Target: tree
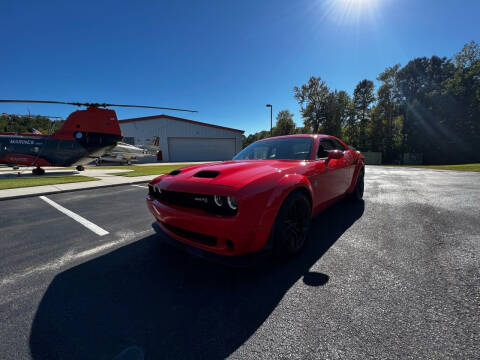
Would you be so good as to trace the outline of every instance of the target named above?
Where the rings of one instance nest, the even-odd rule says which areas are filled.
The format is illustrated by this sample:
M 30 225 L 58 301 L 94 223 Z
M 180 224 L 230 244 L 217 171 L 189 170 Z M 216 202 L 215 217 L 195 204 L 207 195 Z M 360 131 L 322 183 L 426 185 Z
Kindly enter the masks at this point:
M 15 132 L 30 132 L 33 128 L 45 134 L 50 134 L 54 132 L 60 128 L 64 121 L 62 120 L 51 121 L 48 117 L 37 115 L 18 115 L 2 113 L 0 116 L 0 131 Z
M 330 92 L 327 97 L 326 106 L 325 119 L 324 123 L 321 128 L 321 131 L 326 134 L 333 135 L 341 138 L 342 128 L 345 124 L 347 122 L 349 105 L 351 100 L 348 94 L 344 91 L 339 91 L 335 90 L 334 92 Z
M 452 62 L 446 58 L 441 58 L 434 56 L 430 58 L 415 58 L 398 71 L 397 78 L 399 91 L 402 103 L 402 111 L 404 122 L 402 152 L 415 152 L 424 154 L 424 159 L 432 163 L 445 160 L 449 155 L 449 148 L 455 147 L 451 141 L 455 138 L 454 124 L 451 123 L 452 117 L 446 115 L 454 111 L 444 91 L 444 83 L 453 75 L 455 68 Z
M 308 82 L 300 87 L 294 87 L 294 96 L 300 105 L 302 117 L 304 118 L 304 126 L 312 129 L 313 133 L 317 133 L 325 121 L 326 117 L 327 98 L 329 94 L 329 89 L 324 81 L 319 77 L 311 77 Z
M 282 110 L 277 114 L 276 121 L 275 129 L 272 134 L 279 136 L 280 135 L 287 135 L 294 134 L 295 132 L 295 123 L 293 120 L 293 114 L 288 111 L 290 110 Z
M 393 119 L 398 114 L 400 107 L 400 97 L 397 80 L 397 74 L 401 64 L 397 64 L 387 68 L 376 79 L 382 82 L 382 83 L 377 92 L 377 105 L 376 112 L 379 119 L 376 120 L 380 121 L 382 118 L 385 122 L 384 141 L 384 152 L 385 150 L 384 159 L 388 162 L 392 161 L 395 156 L 394 153 L 393 126 Z
M 463 69 L 471 67 L 475 65 L 479 61 L 480 57 L 480 47 L 476 42 L 472 40 L 467 44 L 465 44 L 461 51 L 453 56 L 453 60 L 457 68 Z
M 242 143 L 243 148 L 259 140 L 270 137 L 270 131 L 264 130 L 253 134 L 251 134 L 246 137 L 242 138 L 243 140 L 243 145 Z
M 452 58 L 456 66 L 452 75 L 442 83 L 443 87 L 441 97 L 442 113 L 444 118 L 443 122 L 450 132 L 449 134 L 453 144 L 449 147 L 455 146 L 457 156 L 461 156 L 466 161 L 476 162 L 480 160 L 480 49 L 479 45 L 472 41 L 464 46 L 462 50 Z M 454 161 L 451 150 L 445 157 L 450 161 Z
M 338 120 L 337 111 L 337 101 L 335 92 L 331 92 L 326 96 L 325 109 L 325 118 L 320 130 L 323 133 L 331 135 L 337 136 L 341 130 L 341 125 Z
M 375 101 L 375 97 L 373 93 L 374 89 L 374 85 L 372 81 L 365 79 L 358 83 L 354 91 L 353 104 L 356 114 L 359 119 L 360 124 L 359 145 L 361 150 L 365 150 L 367 142 L 366 135 L 366 128 L 367 124 L 370 119 L 370 105 Z
M 359 147 L 359 136 L 358 125 L 356 117 L 355 110 L 353 106 L 353 101 L 351 101 L 346 111 L 347 115 L 344 127 L 342 133 L 344 141 L 351 146 L 355 147 L 355 148 Z
M 295 134 L 307 134 L 311 133 L 311 130 L 307 127 L 296 127 L 295 132 Z
M 342 137 L 345 142 L 362 150 L 382 151 L 384 159 L 388 162 L 397 161 L 403 152 L 423 153 L 424 163 L 440 163 L 480 162 L 480 46 L 472 40 L 450 59 L 438 56 L 415 58 L 402 67 L 398 64 L 385 69 L 377 78 L 381 83 L 375 97 L 373 82 L 366 79 L 359 82 L 351 99 L 345 91 L 330 91 L 321 77 L 311 77 L 307 84 L 294 88 L 295 98 L 299 103 L 305 128 L 296 128 L 295 133 L 322 132 Z
M 371 120 L 369 126 L 368 138 L 369 140 L 369 150 L 376 152 L 384 152 L 384 135 L 385 137 L 384 130 L 385 128 L 383 120 L 382 115 L 378 106 L 372 107 L 371 112 Z

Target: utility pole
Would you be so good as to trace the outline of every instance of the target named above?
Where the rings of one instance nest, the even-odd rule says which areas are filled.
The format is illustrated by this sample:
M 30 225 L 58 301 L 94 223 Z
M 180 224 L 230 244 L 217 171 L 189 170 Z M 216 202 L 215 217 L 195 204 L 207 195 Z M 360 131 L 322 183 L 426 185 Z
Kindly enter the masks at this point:
M 270 128 L 270 136 L 272 136 L 273 135 L 272 130 L 273 126 L 272 122 L 273 106 L 270 104 L 266 104 L 266 107 L 270 107 L 270 121 L 271 119 L 270 123 L 271 127 Z

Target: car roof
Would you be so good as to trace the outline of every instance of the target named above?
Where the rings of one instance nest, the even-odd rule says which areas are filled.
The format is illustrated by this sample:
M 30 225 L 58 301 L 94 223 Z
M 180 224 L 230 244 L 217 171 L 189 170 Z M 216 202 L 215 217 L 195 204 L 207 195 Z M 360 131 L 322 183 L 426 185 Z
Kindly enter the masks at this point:
M 271 137 L 266 138 L 259 140 L 259 141 L 275 139 L 288 138 L 294 138 L 292 137 L 299 138 L 305 138 L 310 137 L 308 138 L 327 137 L 331 137 L 330 135 L 322 134 L 296 134 L 292 135 L 287 135 Z

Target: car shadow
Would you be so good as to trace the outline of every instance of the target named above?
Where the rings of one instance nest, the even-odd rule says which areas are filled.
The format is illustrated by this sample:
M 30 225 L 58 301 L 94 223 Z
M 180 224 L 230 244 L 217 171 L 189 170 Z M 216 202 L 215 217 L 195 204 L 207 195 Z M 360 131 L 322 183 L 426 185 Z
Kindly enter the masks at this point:
M 157 235 L 150 236 L 65 271 L 54 278 L 39 304 L 30 332 L 30 350 L 34 359 L 111 359 L 123 352 L 138 355 L 125 357 L 140 359 L 143 352 L 146 359 L 188 358 L 222 359 L 227 357 L 237 349 L 260 327 L 292 285 L 300 279 L 309 286 L 320 286 L 328 282 L 328 274 L 311 272 L 310 269 L 356 220 L 363 216 L 364 202 L 354 203 L 345 201 L 339 203 L 316 217 L 312 222 L 310 240 L 305 250 L 295 258 L 284 262 L 269 262 L 253 268 L 241 269 L 229 268 L 199 260 L 159 241 Z

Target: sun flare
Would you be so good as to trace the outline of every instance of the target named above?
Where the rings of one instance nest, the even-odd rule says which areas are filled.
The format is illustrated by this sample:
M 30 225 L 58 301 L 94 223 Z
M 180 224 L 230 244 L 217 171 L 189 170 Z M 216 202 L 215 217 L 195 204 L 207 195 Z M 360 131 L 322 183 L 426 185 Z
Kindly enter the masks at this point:
M 337 4 L 336 6 L 344 9 L 348 9 L 365 10 L 376 6 L 378 1 L 379 0 L 334 0 Z
M 375 0 L 337 0 L 337 2 L 343 3 L 348 5 L 349 6 L 355 5 L 358 6 L 368 6 L 368 5 L 373 3 L 377 1 Z
M 379 4 L 381 0 L 326 0 L 324 3 L 326 15 L 331 18 L 339 22 L 349 22 L 352 20 L 359 20 L 360 18 L 373 16 L 377 10 Z

